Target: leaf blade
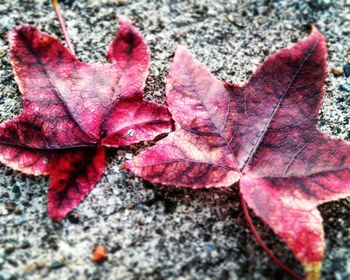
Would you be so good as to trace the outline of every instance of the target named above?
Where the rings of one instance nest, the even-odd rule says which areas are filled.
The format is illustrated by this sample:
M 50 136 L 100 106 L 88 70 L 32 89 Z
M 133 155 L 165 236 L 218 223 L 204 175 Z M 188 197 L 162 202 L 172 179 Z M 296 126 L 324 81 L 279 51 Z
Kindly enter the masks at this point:
M 48 196 L 48 210 L 49 216 L 58 221 L 59 221 L 64 217 L 72 210 L 77 207 L 80 203 L 92 190 L 100 180 L 106 167 L 106 160 L 105 149 L 101 146 L 96 149 L 67 150 L 60 153 L 55 153 L 52 158 L 49 165 L 50 182 Z
M 158 141 L 156 145 L 143 152 L 124 165 L 124 166 L 137 175 L 142 177 L 154 183 L 158 183 L 197 188 L 204 187 L 228 187 L 239 180 L 239 174 L 235 169 L 233 158 L 227 154 L 226 149 L 221 147 L 209 147 L 205 141 L 197 139 L 197 143 L 193 144 L 193 134 L 183 130 L 179 130 L 174 133 L 170 133 L 165 139 Z M 212 153 L 208 152 L 210 149 Z
M 138 101 L 128 99 L 119 101 L 112 110 L 110 116 L 104 125 L 104 130 L 108 133 L 102 140 L 102 144 L 111 147 L 127 146 L 142 141 L 152 140 L 161 133 L 167 133 L 171 132 L 172 123 L 173 123 L 170 115 L 166 107 L 150 102 L 142 100 Z
M 143 89 L 148 72 L 150 56 L 147 45 L 141 34 L 127 21 L 123 20 L 121 26 L 109 48 L 108 57 L 111 63 L 97 63 L 91 65 L 80 61 L 64 47 L 60 41 L 29 25 L 23 25 L 16 28 L 10 33 L 11 52 L 10 56 L 16 80 L 23 95 L 23 112 L 18 116 L 0 125 L 0 162 L 16 170 L 29 174 L 50 176 L 49 197 L 48 205 L 49 213 L 55 220 L 60 220 L 83 200 L 95 186 L 101 177 L 106 164 L 103 144 L 112 146 L 129 145 L 139 141 L 152 139 L 160 133 L 169 132 L 172 126 L 171 118 L 166 108 L 143 100 Z M 128 129 L 122 125 L 125 120 L 137 135 L 127 139 L 118 130 Z M 126 111 L 144 106 L 139 116 L 134 113 L 123 117 Z
M 130 97 L 135 97 L 135 93 L 139 93 L 141 97 L 144 88 L 146 79 L 148 75 L 150 64 L 150 51 L 141 33 L 131 24 L 125 18 L 120 18 L 120 26 L 117 34 L 114 40 L 109 45 L 107 53 L 107 59 L 113 66 L 116 69 L 120 72 L 124 73 L 119 80 L 118 86 L 115 90 L 119 95 L 125 98 Z

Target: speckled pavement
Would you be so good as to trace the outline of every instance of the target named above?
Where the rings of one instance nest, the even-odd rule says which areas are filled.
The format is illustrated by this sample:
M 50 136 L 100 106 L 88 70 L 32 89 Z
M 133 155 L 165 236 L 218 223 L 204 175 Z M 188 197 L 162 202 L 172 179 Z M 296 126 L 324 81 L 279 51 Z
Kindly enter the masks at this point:
M 122 169 L 123 161 L 146 146 L 138 145 L 128 149 L 110 150 L 108 154 L 109 164 L 103 179 L 74 213 L 59 223 L 48 218 L 46 210 L 48 178 L 26 176 L 0 165 L 0 279 L 245 279 L 290 279 L 267 256 L 252 238 L 241 210 L 237 188 L 222 190 L 190 190 L 149 184 Z M 329 71 L 326 87 L 327 91 L 319 119 L 320 130 L 350 141 L 350 78 L 339 72 L 346 63 L 350 63 L 350 2 L 346 0 L 236 1 L 210 0 L 186 1 L 174 0 L 142 1 L 120 0 L 67 0 L 61 7 L 67 22 L 68 29 L 79 59 L 89 62 L 104 61 L 106 48 L 118 28 L 117 14 L 129 17 L 145 36 L 152 53 L 152 66 L 146 89 L 146 99 L 163 103 L 166 76 L 176 44 L 183 44 L 220 79 L 235 83 L 243 83 L 265 57 L 280 48 L 285 47 L 307 35 L 306 28 L 311 23 L 316 24 L 327 38 Z M 0 0 L 0 123 L 18 114 L 21 109 L 20 94 L 13 77 L 9 59 L 8 31 L 21 23 L 34 24 L 43 31 L 64 39 L 49 1 L 31 0 Z M 324 279 L 350 279 L 350 200 L 343 200 L 320 207 L 325 223 L 327 249 L 323 272 Z M 289 267 L 301 273 L 301 268 L 286 247 L 259 219 L 254 219 L 259 231 L 268 245 Z M 105 246 L 109 252 L 109 259 L 100 265 L 91 262 L 91 254 L 97 243 Z

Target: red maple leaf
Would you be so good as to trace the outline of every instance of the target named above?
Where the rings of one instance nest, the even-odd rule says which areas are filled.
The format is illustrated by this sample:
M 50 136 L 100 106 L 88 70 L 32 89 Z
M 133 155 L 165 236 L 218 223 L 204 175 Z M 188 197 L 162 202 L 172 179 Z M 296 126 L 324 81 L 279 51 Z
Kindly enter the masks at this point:
M 350 195 L 350 144 L 322 133 L 317 128 L 317 117 L 324 93 L 324 83 L 326 76 L 326 47 L 324 36 L 314 27 L 311 35 L 289 48 L 280 50 L 265 60 L 244 86 L 237 86 L 219 81 L 182 46 L 177 48 L 167 83 L 166 92 L 169 109 L 175 122 L 176 130 L 125 165 L 136 174 L 151 182 L 196 188 L 208 187 L 228 187 L 236 183 L 249 207 L 284 240 L 304 267 L 309 276 L 317 278 L 320 271 L 325 247 L 321 216 L 316 207 L 322 203 L 343 198 Z
M 23 25 L 16 28 L 10 33 L 11 52 L 10 57 L 16 80 L 23 95 L 23 113 L 0 126 L 0 162 L 12 168 L 28 174 L 51 176 L 48 194 L 48 212 L 53 219 L 60 220 L 83 200 L 96 185 L 102 176 L 106 166 L 105 146 L 110 147 L 126 146 L 144 140 L 149 140 L 160 134 L 171 130 L 172 122 L 166 107 L 143 100 L 143 91 L 150 64 L 149 50 L 141 34 L 128 21 L 122 20 L 118 33 L 109 46 L 107 56 L 109 63 L 88 64 L 80 61 L 57 40 L 29 25 Z

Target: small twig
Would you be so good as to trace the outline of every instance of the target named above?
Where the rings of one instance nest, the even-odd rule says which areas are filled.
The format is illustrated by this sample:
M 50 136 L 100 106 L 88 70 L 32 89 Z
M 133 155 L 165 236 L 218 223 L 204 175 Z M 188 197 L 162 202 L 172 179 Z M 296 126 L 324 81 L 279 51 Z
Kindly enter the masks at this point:
M 64 36 L 68 48 L 72 54 L 75 54 L 75 51 L 69 36 L 67 30 L 65 22 L 63 17 L 60 11 L 58 0 L 52 0 L 52 5 L 55 13 L 58 20 Z
M 302 280 L 303 278 L 301 277 L 289 268 L 278 259 L 267 246 L 261 238 L 255 227 L 253 223 L 246 203 L 244 199 L 242 194 L 240 192 L 240 197 L 241 203 L 243 210 L 243 212 L 253 235 L 256 240 L 263 249 L 269 256 L 272 260 L 278 266 L 292 277 L 297 280 Z

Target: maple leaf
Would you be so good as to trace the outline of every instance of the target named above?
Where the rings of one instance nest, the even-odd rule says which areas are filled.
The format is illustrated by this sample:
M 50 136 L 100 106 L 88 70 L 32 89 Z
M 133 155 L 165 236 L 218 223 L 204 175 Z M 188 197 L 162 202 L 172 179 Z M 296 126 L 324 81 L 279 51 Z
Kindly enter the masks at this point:
M 126 146 L 144 140 L 152 139 L 161 133 L 169 132 L 173 124 L 166 107 L 143 100 L 143 91 L 150 64 L 149 50 L 141 34 L 127 20 L 122 20 L 117 35 L 109 46 L 107 56 L 109 63 L 88 64 L 80 61 L 57 40 L 29 25 L 23 25 L 16 28 L 10 33 L 11 52 L 10 57 L 16 80 L 23 95 L 23 113 L 0 126 L 0 161 L 11 168 L 29 174 L 50 176 L 50 183 L 48 193 L 48 212 L 53 219 L 60 220 L 86 197 L 102 177 L 106 164 L 105 146 L 110 147 Z
M 219 81 L 182 46 L 177 48 L 167 81 L 166 92 L 168 107 L 175 122 L 176 130 L 152 147 L 141 153 L 125 165 L 136 174 L 151 182 L 196 188 L 205 187 L 228 187 L 236 183 L 249 207 L 285 241 L 296 257 L 303 265 L 309 277 L 318 278 L 324 253 L 324 235 L 321 216 L 316 207 L 322 203 L 343 198 L 350 195 L 350 144 L 322 133 L 317 128 L 317 117 L 324 93 L 324 83 L 326 76 L 326 47 L 324 36 L 314 27 L 310 36 L 287 48 L 281 50 L 270 56 L 258 68 L 245 85 L 237 86 Z

